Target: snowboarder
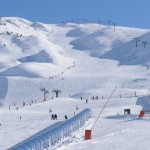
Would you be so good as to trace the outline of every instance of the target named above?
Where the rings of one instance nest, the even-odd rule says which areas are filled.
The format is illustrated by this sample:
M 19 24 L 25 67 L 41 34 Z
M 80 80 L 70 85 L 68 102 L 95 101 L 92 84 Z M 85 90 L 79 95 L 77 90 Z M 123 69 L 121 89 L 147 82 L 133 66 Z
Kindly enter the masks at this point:
M 82 101 L 82 97 L 81 95 L 81 99 Z

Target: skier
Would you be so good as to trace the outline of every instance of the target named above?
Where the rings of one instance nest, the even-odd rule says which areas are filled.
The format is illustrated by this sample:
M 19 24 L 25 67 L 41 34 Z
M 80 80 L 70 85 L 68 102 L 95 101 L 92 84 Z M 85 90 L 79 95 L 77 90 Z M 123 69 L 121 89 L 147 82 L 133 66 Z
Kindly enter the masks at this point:
M 77 105 L 76 106 L 76 110 L 78 110 L 79 109 Z
M 21 123 L 21 115 L 19 119 L 20 121 Z
M 86 99 L 86 103 L 88 103 L 88 99 Z
M 68 118 L 66 114 L 65 117 L 66 121 Z
M 54 116 L 57 121 L 57 114 L 54 115 Z
M 23 100 L 23 106 L 25 106 L 25 102 Z
M 54 118 L 54 114 L 51 115 L 51 120 L 52 120 L 56 119 Z

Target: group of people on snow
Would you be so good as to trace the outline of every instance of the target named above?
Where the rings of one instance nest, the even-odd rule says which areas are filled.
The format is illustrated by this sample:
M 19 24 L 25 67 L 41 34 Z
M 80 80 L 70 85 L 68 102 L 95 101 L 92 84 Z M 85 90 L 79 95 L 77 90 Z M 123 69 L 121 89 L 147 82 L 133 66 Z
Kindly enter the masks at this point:
M 94 96 L 93 95 L 92 100 L 98 100 L 98 96 Z
M 57 120 L 57 114 L 52 114 L 51 116 L 51 120 Z

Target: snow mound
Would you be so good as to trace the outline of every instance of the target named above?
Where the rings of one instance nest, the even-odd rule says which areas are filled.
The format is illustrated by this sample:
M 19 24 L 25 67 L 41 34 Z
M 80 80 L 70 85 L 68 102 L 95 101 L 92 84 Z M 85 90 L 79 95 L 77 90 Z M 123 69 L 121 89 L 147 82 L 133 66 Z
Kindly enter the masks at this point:
M 87 35 L 81 37 L 77 39 L 72 41 L 70 44 L 73 45 L 73 48 L 79 50 L 83 51 L 88 50 L 90 51 L 91 56 L 100 57 L 109 51 L 111 51 L 112 48 L 115 48 L 119 46 L 117 45 L 122 45 L 126 40 L 125 36 L 124 35 L 119 33 L 119 35 L 114 32 L 113 32 L 108 28 L 104 28 L 100 30 L 98 30 L 96 31 Z
M 30 21 L 23 18 L 15 17 L 2 17 L 1 20 L 1 22 L 3 22 L 11 24 L 19 27 L 19 25 L 24 24 L 25 25 L 29 25 L 32 23 Z
M 23 63 L 18 65 L 14 67 L 12 67 L 8 69 L 7 70 L 0 73 L 1 76 L 19 76 L 31 78 L 36 78 L 43 77 L 48 78 L 50 74 L 52 74 L 54 71 L 54 69 L 56 73 L 57 72 L 58 68 L 52 64 L 44 63 L 28 62 L 27 63 Z
M 68 37 L 80 37 L 85 35 L 85 31 L 84 33 L 80 28 L 76 28 L 76 29 L 71 30 L 65 35 Z
M 134 65 L 138 64 L 145 65 L 150 64 L 149 57 L 148 57 L 150 53 L 148 47 L 149 43 L 147 43 L 146 48 L 143 47 L 142 42 L 148 40 L 150 36 L 150 34 L 148 30 L 140 30 L 134 29 L 130 30 L 129 28 L 118 27 L 115 32 L 111 29 L 113 28 L 105 27 L 103 26 L 102 28 L 88 32 L 84 29 L 84 32 L 82 28 L 81 28 L 77 30 L 77 34 L 79 36 L 79 37 L 71 41 L 70 43 L 73 47 L 73 49 L 76 49 L 82 51 L 86 51 L 92 56 L 105 59 L 110 59 L 119 61 L 120 64 L 125 65 Z M 135 42 L 134 37 L 140 37 L 140 42 L 138 42 L 138 47 L 135 46 Z M 76 29 L 72 30 L 68 34 L 72 36 L 76 34 L 75 33 Z M 82 35 L 78 34 L 79 32 L 84 33 L 88 33 L 86 34 Z
M 43 50 L 38 53 L 34 55 L 30 56 L 24 57 L 18 60 L 19 61 L 23 63 L 27 62 L 31 62 L 46 63 L 52 63 L 53 60 L 52 59 L 47 51 Z
M 105 54 L 102 58 L 111 59 L 119 61 L 120 64 L 123 65 L 148 65 L 148 66 L 150 65 L 150 61 L 149 57 L 150 53 L 149 48 L 149 43 L 147 44 L 145 48 L 144 47 L 141 43 L 143 41 L 147 41 L 150 37 L 150 33 L 149 32 L 139 37 L 140 41 L 142 41 L 137 43 L 139 44 L 138 45 L 136 48 L 135 44 L 135 40 L 134 39 L 128 42 L 118 46 L 119 47 L 112 48 L 112 50 Z
M 48 26 L 40 22 L 36 22 L 32 24 L 31 23 L 31 27 L 32 27 L 37 30 L 42 30 L 48 32 L 52 29 L 47 28 L 49 27 Z

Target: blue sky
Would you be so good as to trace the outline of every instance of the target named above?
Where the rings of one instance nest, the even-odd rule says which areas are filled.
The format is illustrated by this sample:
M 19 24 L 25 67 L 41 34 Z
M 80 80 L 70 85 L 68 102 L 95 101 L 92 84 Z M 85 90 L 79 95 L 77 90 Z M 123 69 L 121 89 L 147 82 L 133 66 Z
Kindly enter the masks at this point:
M 8 17 L 13 16 L 25 18 L 32 21 L 40 21 L 46 23 L 55 23 L 62 22 L 68 20 L 75 20 L 79 19 L 82 20 L 82 18 L 86 18 L 91 22 L 98 22 L 99 19 L 103 20 L 101 21 L 106 21 L 110 20 L 113 22 L 117 23 L 118 25 L 134 27 L 146 28 L 150 28 L 150 0 L 0 0 L 0 15 L 1 17 L 10 16 Z

